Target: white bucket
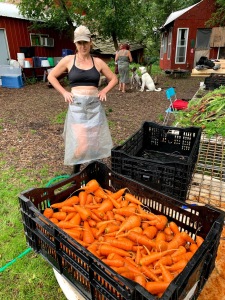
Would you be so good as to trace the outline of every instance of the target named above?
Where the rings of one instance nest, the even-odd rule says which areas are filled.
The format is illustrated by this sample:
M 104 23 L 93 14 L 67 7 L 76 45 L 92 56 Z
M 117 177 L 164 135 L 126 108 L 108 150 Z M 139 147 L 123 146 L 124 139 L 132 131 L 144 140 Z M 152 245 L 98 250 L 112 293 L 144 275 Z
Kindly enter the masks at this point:
M 50 64 L 48 60 L 42 60 L 41 62 L 41 66 L 44 67 L 50 67 Z
M 24 63 L 24 68 L 30 68 L 31 67 L 30 62 L 25 60 Z
M 24 59 L 25 58 L 25 54 L 23 53 L 17 53 L 17 59 L 19 60 L 20 59 Z

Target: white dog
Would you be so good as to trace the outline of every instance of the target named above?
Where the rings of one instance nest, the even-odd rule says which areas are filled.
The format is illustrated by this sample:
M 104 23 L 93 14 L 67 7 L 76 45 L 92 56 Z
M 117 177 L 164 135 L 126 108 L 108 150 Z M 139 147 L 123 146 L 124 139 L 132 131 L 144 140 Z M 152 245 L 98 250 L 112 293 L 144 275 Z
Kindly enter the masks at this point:
M 146 91 L 161 91 L 161 88 L 156 88 L 154 82 L 152 78 L 148 73 L 146 67 L 142 66 L 143 67 L 139 67 L 140 72 L 141 70 L 142 77 L 141 75 L 142 83 L 140 91 L 143 92 L 146 86 L 146 89 L 147 87 Z
M 137 68 L 135 67 L 134 66 L 131 70 L 132 74 L 130 82 L 131 86 L 131 90 L 132 88 L 139 89 L 140 86 L 141 88 L 141 78 L 139 76 L 136 71 L 137 71 Z

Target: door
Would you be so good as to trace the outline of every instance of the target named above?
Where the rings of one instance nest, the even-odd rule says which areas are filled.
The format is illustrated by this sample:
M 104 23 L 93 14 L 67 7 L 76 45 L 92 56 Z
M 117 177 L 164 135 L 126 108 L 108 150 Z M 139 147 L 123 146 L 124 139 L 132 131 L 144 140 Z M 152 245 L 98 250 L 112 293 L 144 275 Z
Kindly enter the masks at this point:
M 0 46 L 1 44 L 0 51 L 0 65 L 8 65 L 10 61 L 10 59 L 8 45 L 6 37 L 6 33 L 4 29 L 0 29 Z
M 199 29 L 197 30 L 196 41 L 195 53 L 194 62 L 194 66 L 195 68 L 196 64 L 200 58 L 200 57 L 204 56 L 208 58 L 209 58 L 210 46 L 210 41 L 211 29 L 210 29 L 202 28 L 204 29 Z

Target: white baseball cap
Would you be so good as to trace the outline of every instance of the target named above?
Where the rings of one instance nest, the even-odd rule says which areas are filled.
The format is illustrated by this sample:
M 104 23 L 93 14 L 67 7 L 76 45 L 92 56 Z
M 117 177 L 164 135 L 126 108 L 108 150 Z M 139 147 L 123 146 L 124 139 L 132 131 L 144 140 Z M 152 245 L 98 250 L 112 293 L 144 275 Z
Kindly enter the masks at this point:
M 77 27 L 74 32 L 74 41 L 75 43 L 79 41 L 85 41 L 90 42 L 91 38 L 91 34 L 89 30 L 86 26 L 80 25 L 82 26 Z

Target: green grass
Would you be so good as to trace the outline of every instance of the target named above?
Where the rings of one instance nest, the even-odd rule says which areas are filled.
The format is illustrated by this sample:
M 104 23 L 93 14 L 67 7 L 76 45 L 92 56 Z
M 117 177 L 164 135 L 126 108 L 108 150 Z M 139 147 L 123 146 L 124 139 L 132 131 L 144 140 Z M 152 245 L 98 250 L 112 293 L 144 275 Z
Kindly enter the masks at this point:
M 39 255 L 32 251 L 20 258 L 16 258 L 29 248 L 26 242 L 19 205 L 18 196 L 22 191 L 32 187 L 45 187 L 51 178 L 48 178 L 48 170 L 46 167 L 36 171 L 31 176 L 28 170 L 23 170 L 19 172 L 14 168 L 7 168 L 6 161 L 2 155 L 0 162 L 1 175 L 0 184 L 0 214 L 1 218 L 0 233 L 0 293 L 0 299 L 8 300 L 30 300 L 45 299 L 52 300 L 58 299 L 62 300 L 66 299 L 63 294 L 57 282 L 50 265 Z M 15 259 L 14 263 L 8 266 L 9 263 Z M 32 178 L 41 178 L 41 180 L 35 180 Z

